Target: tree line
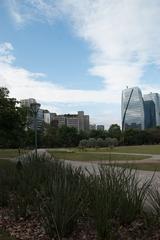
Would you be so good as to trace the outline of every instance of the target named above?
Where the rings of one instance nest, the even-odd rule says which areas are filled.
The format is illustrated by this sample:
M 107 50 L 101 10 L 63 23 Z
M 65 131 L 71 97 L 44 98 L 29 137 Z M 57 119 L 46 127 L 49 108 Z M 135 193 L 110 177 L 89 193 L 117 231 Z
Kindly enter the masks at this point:
M 130 145 L 153 144 L 160 144 L 160 128 L 148 129 L 142 131 L 134 129 L 129 129 L 124 132 L 122 132 L 118 124 L 112 124 L 108 130 L 100 130 L 80 131 L 78 132 L 76 128 L 66 126 L 58 127 L 46 124 L 43 124 L 42 128 L 38 132 L 38 147 L 74 147 L 78 146 L 83 147 L 103 147 L 121 145 Z M 18 106 L 18 101 L 14 98 L 10 98 L 8 89 L 0 87 L 0 148 L 17 148 L 34 147 L 34 132 L 31 128 L 27 128 L 28 124 L 27 119 L 27 108 Z

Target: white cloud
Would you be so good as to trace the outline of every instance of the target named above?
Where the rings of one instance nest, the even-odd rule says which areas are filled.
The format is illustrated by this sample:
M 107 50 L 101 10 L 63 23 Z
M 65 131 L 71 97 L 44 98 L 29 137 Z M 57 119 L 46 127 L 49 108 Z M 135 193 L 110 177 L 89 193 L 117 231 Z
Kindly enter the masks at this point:
M 8 42 L 3 42 L 5 43 L 0 44 L 0 62 L 7 63 L 12 63 L 15 59 L 15 57 L 9 52 L 14 49 L 13 48 L 12 44 Z
M 121 90 L 127 86 L 131 87 L 137 85 L 141 87 L 145 92 L 149 90 L 157 91 L 160 86 L 158 82 L 153 82 L 151 87 L 143 78 L 144 69 L 151 64 L 155 64 L 158 68 L 160 64 L 160 2 L 159 0 L 106 0 L 26 0 L 23 3 L 17 0 L 9 0 L 10 6 L 10 10 L 15 20 L 19 24 L 32 20 L 46 21 L 50 23 L 54 22 L 57 17 L 65 15 L 70 19 L 76 35 L 89 43 L 92 51 L 90 58 L 93 67 L 89 71 L 91 75 L 98 76 L 103 78 L 104 86 L 104 90 L 100 91 L 86 91 L 65 89 L 56 85 L 47 83 L 41 83 L 35 79 L 35 73 L 31 76 L 29 72 L 21 68 L 12 68 L 13 80 L 17 74 L 23 77 L 27 87 L 25 89 L 22 83 L 16 82 L 17 86 L 14 93 L 20 95 L 23 91 L 26 96 L 30 93 L 32 96 L 33 87 L 36 87 L 38 91 L 37 97 L 44 98 L 49 102 L 52 97 L 56 101 L 67 102 L 78 101 L 82 102 L 89 101 L 103 102 L 108 101 L 118 103 L 120 100 Z M 6 66 L 9 68 L 12 66 Z
M 3 61 L 3 57 L 5 56 L 6 52 L 2 55 L 0 51 L 0 86 L 5 86 L 10 89 L 11 95 L 19 99 L 33 97 L 42 102 L 64 102 L 68 103 L 91 102 L 104 102 L 108 101 L 110 96 L 106 95 L 106 91 L 102 90 L 103 91 L 88 91 L 80 90 L 66 89 L 61 86 L 51 83 L 44 81 L 40 81 L 40 77 L 45 77 L 45 73 L 34 73 L 24 68 L 20 67 L 14 65 L 9 62 Z M 8 57 L 11 54 L 7 48 Z
M 28 15 L 29 13 L 31 18 L 42 19 L 50 22 L 55 21 L 55 18 L 61 15 L 67 15 L 71 21 L 77 35 L 90 43 L 92 51 L 91 60 L 93 67 L 89 70 L 91 74 L 103 77 L 106 88 L 115 88 L 115 85 L 121 89 L 128 85 L 132 86 L 141 84 L 140 80 L 143 75 L 143 68 L 150 63 L 159 64 L 160 54 L 160 13 L 160 1 L 158 0 L 149 1 L 143 0 L 95 0 L 97 1 L 89 0 L 28 0 L 21 3 L 16 0 L 9 0 L 12 7 L 12 12 L 16 11 L 21 17 L 22 15 L 24 21 L 28 21 Z

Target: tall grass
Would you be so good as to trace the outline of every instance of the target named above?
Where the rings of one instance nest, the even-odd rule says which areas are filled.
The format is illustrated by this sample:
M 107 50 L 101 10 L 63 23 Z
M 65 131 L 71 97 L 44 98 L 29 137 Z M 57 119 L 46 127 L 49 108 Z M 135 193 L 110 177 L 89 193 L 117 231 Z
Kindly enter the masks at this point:
M 153 216 L 159 221 L 160 221 L 160 188 L 159 190 L 158 186 L 153 186 L 153 187 L 150 191 L 149 198 L 149 202 L 152 212 Z
M 9 205 L 10 193 L 13 189 L 15 176 L 15 164 L 9 161 L 4 159 L 5 160 L 0 160 L 0 207 L 7 207 Z
M 31 213 L 37 210 L 37 206 L 38 202 L 35 192 L 36 190 L 40 191 L 40 190 L 46 183 L 48 179 L 48 176 L 51 175 L 50 160 L 50 158 L 45 155 L 40 155 L 36 158 L 37 157 L 33 154 L 31 155 L 23 156 L 20 160 L 22 164 L 21 168 L 16 169 L 15 180 L 15 187 L 12 193 L 12 195 L 10 201 L 10 205 L 14 212 L 14 215 L 16 219 L 17 219 L 21 217 L 27 218 L 26 217 L 30 216 Z
M 93 219 L 96 227 L 97 234 L 97 238 L 101 240 L 119 239 L 118 230 L 121 225 L 129 224 L 144 215 L 144 205 L 149 192 L 151 211 L 160 218 L 160 194 L 158 190 L 151 191 L 150 186 L 153 179 L 141 183 L 137 176 L 136 170 L 118 167 L 114 165 L 104 165 L 92 174 L 88 171 L 88 175 L 83 172 L 81 168 L 74 168 L 61 161 L 57 161 L 52 159 L 46 155 L 40 155 L 36 158 L 34 154 L 31 155 L 23 156 L 20 160 L 23 165 L 9 167 L 0 169 L 0 207 L 9 206 L 11 209 L 16 219 L 21 217 L 26 218 L 34 214 L 40 218 L 45 229 L 50 238 L 60 240 L 70 235 L 75 228 L 79 220 L 84 214 Z
M 40 202 L 40 214 L 43 220 L 44 226 L 46 231 L 50 237 L 59 240 L 67 236 L 74 230 L 78 220 L 83 213 L 83 209 L 85 205 L 85 192 L 86 190 L 84 184 L 84 176 L 80 168 L 78 169 L 74 169 L 69 165 L 65 166 L 63 162 L 54 162 L 54 172 L 48 184 L 42 192 L 38 194 L 38 198 Z
M 89 194 L 90 198 L 90 209 L 93 216 L 95 220 L 97 230 L 98 238 L 102 240 L 114 239 L 118 239 L 117 233 L 118 231 L 118 227 L 122 224 L 128 224 L 143 214 L 144 209 L 144 205 L 151 182 L 151 180 L 146 182 L 140 186 L 136 175 L 136 171 L 117 167 L 112 165 L 113 166 L 103 166 L 99 168 L 99 174 L 90 175 L 88 188 L 90 192 Z
M 7 198 L 14 217 L 16 219 L 22 218 L 27 218 L 34 213 L 38 214 L 43 224 L 46 231 L 51 238 L 61 239 L 71 233 L 75 227 L 79 218 L 83 213 L 83 208 L 85 204 L 86 192 L 84 177 L 81 168 L 74 169 L 69 165 L 65 165 L 63 162 L 54 160 L 46 155 L 40 155 L 36 158 L 34 154 L 32 155 L 24 156 L 18 161 L 21 161 L 21 165 L 17 165 L 18 167 L 14 169 L 12 176 L 13 180 L 9 185 L 10 188 L 5 188 L 3 195 L 4 200 L 7 194 Z M 0 175 L 0 183 L 7 181 L 7 176 L 5 173 L 4 178 Z

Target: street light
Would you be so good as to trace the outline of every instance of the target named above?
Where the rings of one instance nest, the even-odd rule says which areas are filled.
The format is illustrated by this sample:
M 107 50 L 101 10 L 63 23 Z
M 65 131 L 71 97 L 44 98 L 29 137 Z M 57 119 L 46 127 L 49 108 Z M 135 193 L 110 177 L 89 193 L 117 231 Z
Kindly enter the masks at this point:
M 30 105 L 32 113 L 33 113 L 34 119 L 34 124 L 35 138 L 35 155 L 37 160 L 37 114 L 39 110 L 41 105 L 40 104 L 35 102 L 36 103 L 31 103 Z

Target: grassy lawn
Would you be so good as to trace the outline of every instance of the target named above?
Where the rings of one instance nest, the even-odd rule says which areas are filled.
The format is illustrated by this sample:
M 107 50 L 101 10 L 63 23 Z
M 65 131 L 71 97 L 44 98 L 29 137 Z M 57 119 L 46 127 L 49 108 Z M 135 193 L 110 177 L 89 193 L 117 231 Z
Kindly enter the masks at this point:
M 160 145 L 141 145 L 137 146 L 126 146 L 116 147 L 111 149 L 107 148 L 101 148 L 97 150 L 98 151 L 110 152 L 108 151 L 123 153 L 132 153 L 149 154 L 160 154 Z M 92 151 L 90 150 L 96 151 L 95 149 L 87 149 L 87 150 Z
M 136 163 L 138 164 L 134 163 L 132 165 L 132 163 L 130 164 L 118 164 L 119 166 L 132 168 L 140 170 L 151 171 L 160 171 L 160 163 Z
M 11 168 L 15 166 L 15 162 L 9 161 L 11 160 L 4 159 L 0 159 L 0 168 L 2 169 L 3 168 L 7 168 L 7 169 Z
M 160 145 L 141 145 L 137 146 L 123 146 L 111 148 L 85 148 L 84 151 L 87 152 L 109 152 L 126 153 L 132 153 L 149 154 L 160 154 Z M 50 151 L 63 152 L 83 152 L 79 149 L 77 148 L 57 148 L 55 149 L 50 149 Z
M 130 155 L 116 154 L 111 154 L 107 152 L 103 153 L 104 152 L 71 152 L 59 151 L 49 150 L 49 154 L 50 153 L 55 157 L 58 159 L 70 160 L 85 161 L 96 161 L 111 160 L 115 161 L 116 160 L 118 161 L 123 160 L 127 161 L 132 160 L 141 160 L 146 158 L 146 156 L 134 156 Z
M 0 149 L 0 158 L 13 158 L 19 156 L 19 153 L 18 149 Z M 21 149 L 20 152 L 20 154 L 24 154 L 25 153 L 29 151 L 27 150 L 25 150 Z
M 14 240 L 16 239 L 12 237 L 7 233 L 0 229 L 0 240 Z
M 143 145 L 139 146 L 134 146 L 120 147 L 116 147 L 114 150 L 113 148 L 113 152 L 115 150 L 116 152 L 120 152 L 135 153 L 154 154 L 160 154 L 160 145 Z

